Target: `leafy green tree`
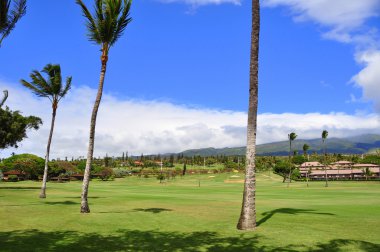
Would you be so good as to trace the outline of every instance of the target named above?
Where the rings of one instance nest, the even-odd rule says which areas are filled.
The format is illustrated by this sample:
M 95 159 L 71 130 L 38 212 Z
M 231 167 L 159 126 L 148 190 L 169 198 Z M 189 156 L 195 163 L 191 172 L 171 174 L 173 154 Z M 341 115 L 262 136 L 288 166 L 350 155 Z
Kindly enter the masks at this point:
M 48 165 L 49 159 L 50 149 L 53 133 L 55 121 L 57 108 L 60 101 L 67 93 L 71 87 L 71 83 L 72 77 L 67 77 L 65 85 L 63 85 L 62 81 L 61 70 L 60 65 L 47 64 L 41 72 L 46 74 L 48 78 L 46 80 L 40 72 L 35 70 L 30 74 L 31 82 L 21 80 L 21 82 L 24 86 L 32 91 L 36 95 L 40 97 L 48 98 L 51 102 L 52 106 L 52 115 L 50 131 L 47 145 L 46 150 L 45 163 L 45 167 L 42 185 L 41 190 L 39 197 L 42 198 L 46 198 L 46 187 L 48 172 Z
M 324 162 L 325 178 L 325 187 L 328 187 L 328 179 L 326 165 L 327 167 L 326 154 L 327 156 L 326 151 L 326 140 L 328 136 L 328 132 L 327 130 L 323 130 L 322 135 L 322 141 L 324 156 Z
M 254 230 L 256 227 L 256 209 L 255 205 L 256 199 L 255 197 L 256 193 L 256 173 L 255 169 L 256 147 L 257 118 L 258 100 L 258 89 L 259 49 L 260 25 L 260 4 L 259 0 L 252 0 L 251 46 L 250 59 L 250 73 L 249 96 L 248 122 L 247 131 L 246 166 L 244 188 L 242 204 L 240 217 L 237 225 L 237 229 L 244 230 Z
M 16 23 L 18 22 L 20 18 L 26 14 L 26 0 L 13 0 L 15 1 L 7 0 L 0 0 L 0 48 L 1 46 L 3 41 L 11 32 L 15 27 Z M 11 2 L 13 2 L 13 8 L 11 8 Z
M 81 213 L 89 213 L 90 209 L 88 205 L 88 191 L 90 175 L 90 169 L 93 156 L 95 135 L 95 128 L 98 109 L 101 101 L 102 94 L 108 59 L 108 54 L 110 49 L 122 35 L 125 29 L 132 19 L 129 16 L 132 0 L 95 0 L 95 14 L 92 15 L 82 0 L 77 0 L 76 3 L 80 5 L 84 16 L 87 22 L 87 27 L 89 40 L 101 46 L 101 70 L 98 91 L 92 113 L 91 120 L 89 142 L 87 157 L 87 161 L 83 183 L 81 201 Z
M 285 182 L 289 175 L 288 175 L 293 165 L 289 160 L 278 160 L 274 166 L 274 170 L 273 168 L 274 173 L 275 173 L 283 177 L 283 183 Z
M 0 108 L 0 149 L 4 149 L 10 147 L 18 147 L 18 143 L 28 136 L 26 133 L 28 129 L 33 129 L 38 130 L 43 121 L 39 118 L 34 116 L 23 117 L 19 111 L 12 111 L 7 107 L 4 109 Z
M 292 160 L 292 163 L 298 165 L 299 165 L 307 161 L 307 157 L 306 159 L 305 156 L 301 155 L 296 155 L 298 156 L 294 156 Z

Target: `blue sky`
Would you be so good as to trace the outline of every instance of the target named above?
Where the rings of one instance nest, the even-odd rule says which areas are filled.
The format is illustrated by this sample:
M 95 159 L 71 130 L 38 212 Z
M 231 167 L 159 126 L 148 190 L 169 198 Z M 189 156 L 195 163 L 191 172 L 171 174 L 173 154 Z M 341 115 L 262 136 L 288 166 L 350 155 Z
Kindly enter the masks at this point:
M 152 102 L 181 108 L 187 111 L 214 111 L 211 113 L 243 114 L 247 111 L 248 91 L 250 35 L 250 1 L 244 0 L 134 0 L 131 14 L 133 21 L 126 30 L 124 35 L 111 50 L 104 91 L 114 103 L 133 102 L 140 104 Z M 380 2 L 376 0 L 363 0 L 359 9 L 355 0 L 343 1 L 346 5 L 328 4 L 329 1 L 267 0 L 262 2 L 260 53 L 260 84 L 259 113 L 278 115 L 292 114 L 301 118 L 311 114 L 326 115 L 338 113 L 354 117 L 358 115 L 372 117 L 377 114 L 380 97 L 371 91 L 378 75 L 370 69 L 380 64 L 375 56 L 380 51 L 370 41 L 380 42 L 378 33 Z M 27 15 L 21 19 L 13 33 L 4 41 L 0 51 L 0 80 L 5 88 L 14 88 L 15 96 L 25 91 L 18 82 L 20 78 L 27 78 L 32 69 L 40 70 L 48 63 L 60 63 L 64 75 L 72 75 L 76 94 L 88 89 L 88 95 L 98 86 L 100 48 L 87 40 L 83 16 L 74 1 L 29 0 Z M 193 144 L 184 141 L 162 151 L 175 151 L 212 144 L 217 147 L 244 145 L 244 120 L 240 118 L 235 126 L 233 122 L 210 126 L 205 115 L 206 122 L 200 120 L 191 125 L 203 125 L 212 130 L 238 127 L 239 141 L 227 140 L 220 142 L 199 141 Z M 305 131 L 305 138 L 320 134 L 306 134 L 305 128 L 288 125 L 285 129 Z M 8 106 L 26 110 L 23 106 L 10 98 Z M 271 138 L 263 138 L 261 142 L 282 140 L 280 132 Z M 335 129 L 340 127 L 329 123 L 336 119 L 329 119 L 320 126 Z M 25 112 L 49 115 L 49 106 L 42 113 L 42 108 Z M 342 126 L 336 136 L 344 136 L 344 132 L 357 133 Z M 131 144 L 129 148 L 136 148 L 135 152 L 143 152 L 146 147 Z M 191 124 L 172 123 L 175 130 Z M 43 133 L 33 138 L 44 143 Z M 137 122 L 127 116 L 122 123 Z M 159 148 L 147 148 L 151 152 L 162 152 Z M 364 74 L 361 79 L 351 80 L 360 73 Z M 157 132 L 153 129 L 140 134 L 147 137 L 149 132 Z M 108 133 L 116 139 L 120 132 Z M 371 131 L 361 127 L 359 133 Z M 162 135 L 165 130 L 164 126 L 158 133 Z M 23 146 L 20 151 L 32 148 Z M 93 1 L 83 1 L 91 6 Z M 119 147 L 109 147 L 117 152 Z M 323 4 L 330 8 L 325 10 Z M 67 98 L 74 102 L 74 98 Z

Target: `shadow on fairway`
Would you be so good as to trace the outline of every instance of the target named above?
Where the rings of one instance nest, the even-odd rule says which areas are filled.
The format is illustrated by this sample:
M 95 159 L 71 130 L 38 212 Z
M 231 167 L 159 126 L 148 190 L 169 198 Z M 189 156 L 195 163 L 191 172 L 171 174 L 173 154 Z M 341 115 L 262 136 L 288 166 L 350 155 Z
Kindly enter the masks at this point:
M 12 187 L 6 186 L 8 187 L 0 187 L 0 190 L 34 190 L 41 189 L 41 187 Z
M 144 209 L 142 208 L 138 208 L 136 209 L 132 209 L 135 211 L 144 212 L 148 212 L 156 214 L 159 213 L 166 211 L 173 211 L 172 209 L 158 208 L 148 208 Z
M 280 208 L 271 211 L 265 212 L 261 215 L 265 216 L 260 220 L 257 222 L 257 226 L 259 226 L 266 222 L 267 221 L 276 214 L 289 214 L 293 215 L 302 214 L 306 214 L 325 215 L 333 216 L 336 214 L 329 213 L 325 213 L 315 212 L 315 210 L 309 209 L 305 209 L 285 208 Z
M 65 197 L 63 198 L 74 199 L 81 199 L 81 196 L 74 196 L 70 197 Z M 103 197 L 93 196 L 91 198 L 91 196 L 86 197 L 89 199 L 94 199 L 105 198 L 107 197 Z
M 67 201 L 62 201 L 58 202 L 44 202 L 45 204 L 52 205 L 75 205 L 79 204 L 79 202 Z
M 272 247 L 260 244 L 260 239 L 258 235 L 251 237 L 244 237 L 244 233 L 238 237 L 223 237 L 214 232 L 195 232 L 191 233 L 169 232 L 162 232 L 154 230 L 143 231 L 135 230 L 121 230 L 114 234 L 106 235 L 102 235 L 95 233 L 87 233 L 85 234 L 72 231 L 56 232 L 44 232 L 37 230 L 26 230 L 22 231 L 0 232 L 0 242 L 2 251 L 91 251 L 95 252 L 106 251 L 159 251 L 163 252 L 180 251 L 188 251 L 193 252 L 202 250 L 215 252 L 220 251 L 224 251 L 228 252 L 237 251 L 241 252 L 248 251 L 266 251 L 270 252 L 279 251 L 296 252 L 301 246 L 304 250 L 313 252 L 326 251 L 343 251 L 348 245 L 357 250 L 371 252 L 380 251 L 380 244 L 354 240 L 332 240 L 327 243 L 316 244 L 313 248 L 305 247 L 301 244 L 282 247 Z

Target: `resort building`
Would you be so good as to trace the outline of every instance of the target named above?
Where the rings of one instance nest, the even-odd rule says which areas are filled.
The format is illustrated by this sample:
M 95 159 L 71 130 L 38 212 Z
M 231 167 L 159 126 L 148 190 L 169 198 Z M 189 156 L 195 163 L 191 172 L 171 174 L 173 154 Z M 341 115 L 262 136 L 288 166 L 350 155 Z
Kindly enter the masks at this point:
M 367 180 L 380 179 L 380 166 L 373 164 L 355 164 L 351 162 L 347 161 L 339 161 L 325 166 L 318 162 L 306 162 L 302 164 L 298 167 L 300 171 L 302 178 L 308 178 L 311 180 L 324 180 L 327 174 L 328 180 Z

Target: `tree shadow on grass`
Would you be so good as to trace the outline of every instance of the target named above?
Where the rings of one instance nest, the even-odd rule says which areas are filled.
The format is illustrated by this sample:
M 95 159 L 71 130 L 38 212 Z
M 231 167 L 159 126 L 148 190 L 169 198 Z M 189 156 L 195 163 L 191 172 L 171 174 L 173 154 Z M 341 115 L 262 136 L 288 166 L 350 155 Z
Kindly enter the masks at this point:
M 262 219 L 257 222 L 257 226 L 260 226 L 271 218 L 276 214 L 289 214 L 293 215 L 302 214 L 308 214 L 323 215 L 334 216 L 335 214 L 330 213 L 326 213 L 314 212 L 317 210 L 309 209 L 304 209 L 286 208 L 281 208 L 266 212 L 265 212 L 261 215 L 265 216 Z
M 135 210 L 133 211 L 146 212 L 153 213 L 155 214 L 160 213 L 166 211 L 173 211 L 172 209 L 160 208 L 144 208 L 146 209 L 141 208 L 132 209 Z
M 213 232 L 194 232 L 190 233 L 174 232 L 166 232 L 154 230 L 143 231 L 135 230 L 120 230 L 116 233 L 108 235 L 103 235 L 95 233 L 80 233 L 73 231 L 65 231 L 45 232 L 38 230 L 24 230 L 20 231 L 0 232 L 0 237 L 1 251 L 91 251 L 95 252 L 106 251 L 158 251 L 162 252 L 181 251 L 186 251 L 193 252 L 197 251 L 226 252 L 265 251 L 272 252 L 276 251 L 289 252 L 294 252 L 300 249 L 312 252 L 329 251 L 341 251 L 349 245 L 355 249 L 370 252 L 380 251 L 380 244 L 376 244 L 363 241 L 341 240 L 332 240 L 326 243 L 322 243 L 309 248 L 301 245 L 303 244 L 291 245 L 285 247 L 264 245 L 260 243 L 260 236 L 256 235 L 247 237 L 243 234 L 238 237 L 225 237 Z
M 61 201 L 57 202 L 44 202 L 44 204 L 53 205 L 75 205 L 79 204 L 79 202 L 69 201 Z
M 106 197 L 91 196 L 86 197 L 89 199 L 93 199 L 106 198 Z M 74 199 L 81 199 L 81 196 L 74 196 L 70 197 L 65 197 L 63 198 Z
M 0 187 L 0 190 L 37 190 L 42 188 L 40 187 L 12 187 L 8 186 L 6 187 Z

